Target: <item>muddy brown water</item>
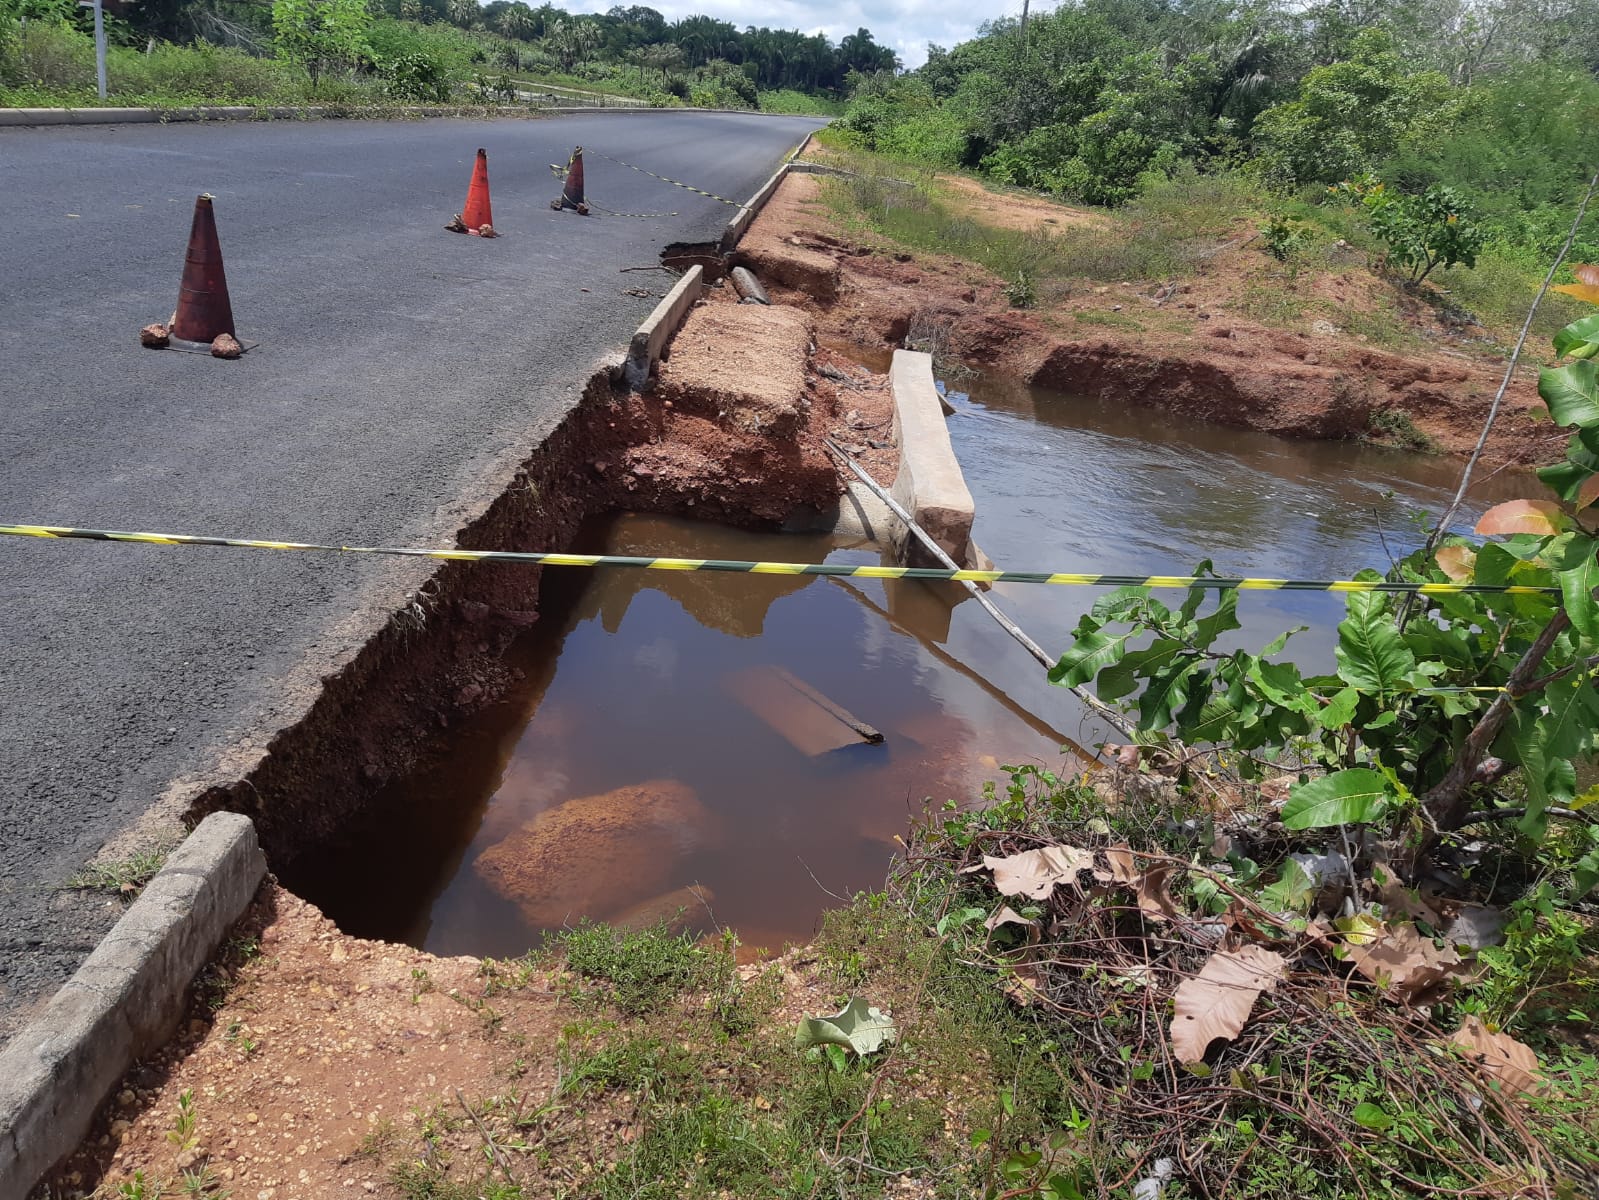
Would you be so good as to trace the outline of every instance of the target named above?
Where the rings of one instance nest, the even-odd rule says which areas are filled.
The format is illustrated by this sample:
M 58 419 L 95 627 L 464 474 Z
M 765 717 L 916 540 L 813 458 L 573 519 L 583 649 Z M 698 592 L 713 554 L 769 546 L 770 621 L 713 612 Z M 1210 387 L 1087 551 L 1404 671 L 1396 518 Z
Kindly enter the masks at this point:
M 539 622 L 511 652 L 524 679 L 505 700 L 452 731 L 448 756 L 383 795 L 366 818 L 298 864 L 288 883 L 355 935 L 407 942 L 438 954 L 517 955 L 547 930 L 588 916 L 607 920 L 654 894 L 699 884 L 706 898 L 689 915 L 696 931 L 731 925 L 747 945 L 774 948 L 809 937 L 833 899 L 880 884 L 900 836 L 927 801 L 972 800 L 1003 763 L 1068 764 L 1061 744 L 1104 737 L 1067 691 L 1050 687 L 1034 663 L 979 610 L 947 585 L 606 569 L 546 572 Z M 1457 463 L 1352 444 L 1296 443 L 978 378 L 954 395 L 950 432 L 978 506 L 977 540 L 999 564 L 1019 569 L 1181 575 L 1206 556 L 1225 574 L 1338 579 L 1411 549 L 1424 536 L 1416 515 L 1442 507 L 1457 477 Z M 629 847 L 603 828 L 589 851 L 568 843 L 537 910 L 512 902 L 477 860 L 560 803 L 661 784 L 698 802 L 693 829 L 653 830 Z M 880 556 L 821 536 L 760 534 L 666 518 L 619 514 L 585 526 L 576 549 L 619 554 L 876 563 Z M 752 670 L 780 667 L 883 732 L 885 740 L 807 756 L 751 710 L 737 681 Z M 1289 644 L 1302 666 L 1329 667 L 1343 602 L 1330 594 L 1244 592 L 1235 645 L 1258 645 L 1289 627 L 1309 626 Z M 1059 649 L 1098 593 L 1088 589 L 999 584 L 993 596 L 1042 645 Z M 1472 512 L 1517 493 L 1519 481 L 1500 475 L 1478 492 Z

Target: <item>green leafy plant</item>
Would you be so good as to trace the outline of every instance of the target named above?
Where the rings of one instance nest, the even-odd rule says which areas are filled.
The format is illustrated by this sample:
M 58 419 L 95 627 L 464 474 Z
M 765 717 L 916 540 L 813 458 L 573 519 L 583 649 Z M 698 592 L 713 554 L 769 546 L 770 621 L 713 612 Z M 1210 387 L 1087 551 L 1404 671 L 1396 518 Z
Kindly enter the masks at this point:
M 1342 183 L 1332 191 L 1355 197 L 1365 211 L 1371 231 L 1385 246 L 1387 263 L 1409 271 L 1411 284 L 1421 283 L 1437 267 L 1474 267 L 1488 235 L 1478 224 L 1474 213 L 1461 195 L 1447 186 L 1434 185 L 1420 194 L 1404 194 L 1368 178 Z
M 371 13 L 362 0 L 273 0 L 271 8 L 273 34 L 278 57 L 305 68 L 313 80 L 332 70 L 353 66 L 369 56 L 367 33 L 372 23 Z
M 1018 272 L 1014 279 L 1006 285 L 1004 290 L 1008 302 L 1012 308 L 1027 309 L 1035 307 L 1037 302 L 1037 295 L 1033 280 L 1029 273 L 1024 270 Z
M 1267 253 L 1279 262 L 1286 262 L 1310 242 L 1310 234 L 1304 227 L 1295 225 L 1280 213 L 1271 215 L 1266 226 L 1260 232 Z
M 197 1130 L 198 1122 L 198 1115 L 192 1090 L 185 1089 L 178 1097 L 176 1114 L 173 1124 L 166 1133 L 166 1139 L 180 1155 L 193 1150 L 198 1146 Z
M 1517 500 L 1489 509 L 1477 526 L 1483 545 L 1453 537 L 1409 555 L 1384 575 L 1364 570 L 1348 595 L 1331 674 L 1306 674 L 1291 662 L 1276 661 L 1292 633 L 1256 652 L 1218 649 L 1221 636 L 1237 628 L 1237 590 L 1222 585 L 1206 610 L 1205 592 L 1192 590 L 1178 609 L 1169 608 L 1144 588 L 1124 588 L 1098 600 L 1050 675 L 1065 686 L 1095 682 L 1102 699 L 1121 700 L 1136 714 L 1140 738 L 1218 748 L 1246 779 L 1275 775 L 1293 779 L 1280 819 L 1289 830 L 1374 825 L 1407 861 L 1419 860 L 1466 826 L 1509 824 L 1533 844 L 1545 845 L 1550 817 L 1578 813 L 1599 791 L 1578 795 L 1575 762 L 1592 756 L 1599 722 L 1599 601 L 1599 510 L 1599 363 L 1593 362 L 1599 322 L 1569 325 L 1556 341 L 1564 362 L 1542 371 L 1538 390 L 1556 424 L 1572 428 L 1566 461 L 1538 472 L 1555 499 Z M 1569 872 L 1573 894 L 1599 884 L 1599 857 L 1587 855 Z M 1526 795 L 1524 804 L 1502 802 L 1497 785 L 1514 774 Z M 1418 591 L 1396 602 L 1387 585 L 1419 585 Z M 1466 582 L 1497 590 L 1461 591 Z

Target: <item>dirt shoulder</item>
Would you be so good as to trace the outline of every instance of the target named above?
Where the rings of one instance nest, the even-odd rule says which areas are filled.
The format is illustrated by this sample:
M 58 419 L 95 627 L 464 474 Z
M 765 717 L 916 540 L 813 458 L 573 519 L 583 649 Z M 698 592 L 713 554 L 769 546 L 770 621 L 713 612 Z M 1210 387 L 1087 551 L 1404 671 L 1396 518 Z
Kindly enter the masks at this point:
M 1033 310 L 1012 308 L 1004 279 L 973 263 L 943 254 L 908 250 L 839 217 L 822 193 L 831 184 L 820 176 L 790 175 L 740 245 L 738 256 L 774 288 L 778 301 L 807 308 L 827 343 L 876 351 L 905 344 L 1050 389 L 1100 396 L 1160 411 L 1299 438 L 1366 439 L 1465 455 L 1473 445 L 1504 370 L 1504 358 L 1484 346 L 1484 330 L 1454 325 L 1419 300 L 1395 307 L 1392 287 L 1352 260 L 1297 275 L 1288 290 L 1246 228 L 1183 278 L 1154 283 L 1080 281 L 1041 290 Z M 1513 383 L 1486 454 L 1496 464 L 1546 460 L 1561 438 L 1542 415 L 1531 368 Z M 1038 229 L 1052 208 L 1062 226 L 1091 224 L 1096 215 L 1033 197 L 991 192 L 966 179 L 947 187 L 978 221 L 998 228 Z

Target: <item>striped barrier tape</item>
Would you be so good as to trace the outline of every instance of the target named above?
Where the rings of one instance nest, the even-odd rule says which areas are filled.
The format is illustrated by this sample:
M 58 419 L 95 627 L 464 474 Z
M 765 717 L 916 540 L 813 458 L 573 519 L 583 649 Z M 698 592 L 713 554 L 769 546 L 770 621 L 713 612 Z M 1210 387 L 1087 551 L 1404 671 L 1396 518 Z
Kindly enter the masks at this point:
M 721 196 L 668 177 L 658 174 L 595 150 L 589 149 L 586 153 L 600 157 L 671 185 L 740 209 L 745 208 L 745 204 Z
M 1509 595 L 1559 595 L 1559 588 L 1534 586 L 1344 580 L 1305 580 L 1154 575 L 1142 576 L 1078 573 L 926 568 L 761 561 L 572 554 L 568 553 L 354 546 L 20 524 L 0 526 L 0 535 L 50 539 L 79 539 L 167 545 L 196 545 L 275 550 L 334 552 L 413 557 L 472 562 L 516 562 L 535 565 L 590 568 L 603 566 L 687 572 L 700 571 L 777 575 L 1034 584 L 1103 587 L 1141 587 L 1158 589 L 1408 593 L 1436 596 L 1482 593 Z

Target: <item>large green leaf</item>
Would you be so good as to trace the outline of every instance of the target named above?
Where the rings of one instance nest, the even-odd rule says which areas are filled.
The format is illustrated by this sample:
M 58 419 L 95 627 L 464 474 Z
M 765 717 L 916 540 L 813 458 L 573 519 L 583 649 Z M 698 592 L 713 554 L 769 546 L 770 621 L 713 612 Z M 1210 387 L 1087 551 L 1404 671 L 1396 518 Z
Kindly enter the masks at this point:
M 1108 635 L 1097 629 L 1084 630 L 1080 627 L 1073 645 L 1066 650 L 1047 675 L 1051 683 L 1066 686 L 1078 686 L 1088 682 L 1102 669 L 1119 661 L 1125 653 L 1126 645 L 1136 631 L 1131 631 L 1115 636 Z
M 1216 610 L 1195 622 L 1196 631 L 1192 640 L 1199 649 L 1208 650 L 1221 633 L 1242 628 L 1236 614 L 1238 595 L 1237 590 L 1228 590 L 1221 593 Z
M 1354 687 L 1345 687 L 1330 697 L 1326 705 L 1313 714 L 1317 723 L 1327 730 L 1338 730 L 1349 724 L 1353 717 L 1359 700 L 1359 693 Z
M 1140 677 L 1148 678 L 1168 666 L 1184 648 L 1181 642 L 1168 638 L 1160 638 L 1147 648 L 1126 653 L 1124 657 L 1104 669 L 1100 674 L 1096 687 L 1099 697 L 1108 701 L 1127 695 L 1135 690 Z
M 1557 356 L 1565 357 L 1592 358 L 1599 349 L 1599 314 L 1582 318 L 1568 325 L 1553 336 L 1553 345 Z
M 795 1045 L 802 1049 L 818 1045 L 834 1044 L 846 1047 L 863 1056 L 872 1053 L 897 1039 L 897 1028 L 890 1017 L 861 997 L 854 997 L 839 1014 L 822 1017 L 802 1017 L 795 1034 Z
M 1417 665 L 1414 655 L 1404 643 L 1389 609 L 1386 596 L 1380 593 L 1350 593 L 1347 601 L 1348 615 L 1338 628 L 1339 641 L 1335 651 L 1339 676 L 1349 685 L 1361 690 L 1385 695 L 1408 688 L 1407 678 Z
M 1342 824 L 1359 824 L 1371 821 L 1385 810 L 1391 791 L 1388 781 L 1380 772 L 1366 768 L 1352 768 L 1333 773 L 1294 788 L 1281 813 L 1282 823 L 1289 829 L 1317 828 Z
M 1556 423 L 1563 426 L 1574 425 L 1585 428 L 1599 426 L 1599 367 L 1594 362 L 1584 360 L 1541 370 L 1539 377 L 1539 391 Z
M 1595 834 L 1595 848 L 1579 860 L 1572 868 L 1571 899 L 1582 900 L 1599 885 L 1599 834 Z
M 1599 546 L 1593 538 L 1577 535 L 1562 546 L 1559 558 L 1553 560 L 1561 586 L 1565 611 L 1573 626 L 1583 637 L 1591 640 L 1599 636 L 1599 607 L 1594 598 L 1594 590 L 1599 587 L 1599 558 L 1595 555 Z
M 1147 730 L 1161 730 L 1171 725 L 1174 712 L 1186 703 L 1190 684 L 1196 671 L 1200 670 L 1203 664 L 1192 661 L 1183 661 L 1152 677 L 1138 701 L 1140 728 Z

